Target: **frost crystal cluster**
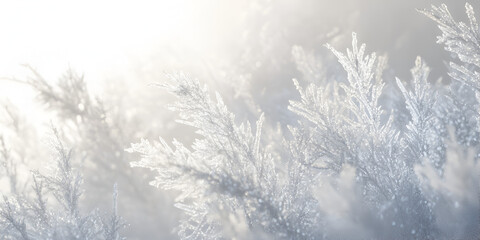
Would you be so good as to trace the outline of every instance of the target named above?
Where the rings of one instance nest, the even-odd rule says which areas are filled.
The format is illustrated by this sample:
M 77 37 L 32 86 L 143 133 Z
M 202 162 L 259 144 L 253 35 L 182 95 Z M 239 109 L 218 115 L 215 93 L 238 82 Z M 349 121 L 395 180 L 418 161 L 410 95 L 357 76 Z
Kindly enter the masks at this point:
M 208 90 L 197 81 L 183 74 L 172 74 L 170 84 L 158 84 L 177 97 L 178 101 L 170 108 L 179 114 L 179 122 L 196 129 L 196 140 L 186 145 L 174 139 L 171 144 L 162 139 L 152 142 L 144 140 L 131 146 L 127 151 L 140 153 L 141 159 L 132 163 L 132 166 L 153 169 L 157 174 L 151 185 L 177 191 L 176 206 L 183 211 L 185 216 L 177 230 L 182 239 L 270 239 L 472 239 L 479 236 L 480 225 L 478 143 L 480 120 L 479 106 L 480 94 L 480 31 L 471 6 L 466 4 L 468 24 L 454 20 L 445 5 L 420 11 L 437 22 L 442 33 L 438 40 L 452 56 L 449 71 L 450 83 L 433 83 L 429 76 L 430 69 L 419 56 L 411 71 L 411 79 L 398 79 L 391 81 L 384 75 L 385 59 L 366 52 L 365 44 L 359 44 L 354 33 L 352 47 L 343 53 L 328 45 L 347 75 L 337 73 L 332 75 L 311 61 L 299 62 L 299 68 L 309 81 L 292 80 L 300 95 L 299 99 L 290 101 L 289 110 L 296 115 L 297 121 L 282 129 L 268 128 L 269 117 L 261 114 L 254 126 L 247 121 L 239 123 L 218 94 L 212 97 Z M 298 47 L 294 48 L 295 59 L 302 59 L 302 49 Z

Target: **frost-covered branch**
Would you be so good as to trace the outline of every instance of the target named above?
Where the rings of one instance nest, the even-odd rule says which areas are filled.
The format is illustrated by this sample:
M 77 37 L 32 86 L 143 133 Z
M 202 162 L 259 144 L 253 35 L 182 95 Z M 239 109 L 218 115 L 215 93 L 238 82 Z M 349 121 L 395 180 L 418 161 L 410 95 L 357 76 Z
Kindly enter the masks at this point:
M 178 102 L 171 108 L 180 113 L 180 122 L 198 128 L 197 132 L 202 138 L 196 139 L 192 146 L 192 151 L 174 139 L 172 148 L 163 140 L 151 144 L 145 140 L 132 146 L 128 151 L 141 153 L 142 157 L 141 161 L 133 162 L 132 166 L 149 168 L 157 171 L 157 177 L 151 184 L 162 188 L 179 190 L 183 193 L 176 199 L 182 204 L 176 204 L 190 216 L 189 220 L 184 223 L 179 231 L 182 236 L 187 239 L 204 238 L 214 238 L 219 235 L 211 233 L 220 231 L 218 219 L 212 216 L 219 215 L 212 206 L 217 206 L 245 219 L 246 223 L 253 232 L 257 227 L 277 237 L 298 239 L 307 236 L 306 221 L 295 221 L 294 217 L 287 214 L 289 209 L 285 207 L 284 197 L 296 197 L 288 195 L 283 196 L 274 161 L 270 153 L 266 152 L 261 139 L 261 130 L 264 119 L 263 114 L 258 121 L 254 132 L 249 123 L 236 124 L 234 115 L 228 111 L 220 96 L 216 95 L 215 101 L 211 99 L 205 87 L 201 87 L 198 81 L 191 79 L 182 74 L 171 75 L 172 84 L 162 86 L 178 97 Z
M 34 173 L 33 180 L 33 196 L 26 195 L 24 196 L 19 195 L 10 197 L 4 197 L 4 202 L 0 206 L 0 235 L 6 239 L 106 239 L 120 239 L 117 234 L 120 227 L 118 220 L 118 216 L 114 212 L 114 216 L 115 221 L 111 227 L 103 226 L 100 215 L 95 211 L 84 215 L 80 205 L 81 197 L 83 192 L 81 187 L 82 179 L 81 175 L 72 167 L 72 151 L 65 148 L 59 137 L 57 130 L 54 130 L 54 139 L 52 142 L 52 149 L 54 150 L 56 159 L 51 171 L 47 174 Z M 48 202 L 48 196 L 53 196 L 56 202 Z M 111 229 L 111 231 L 107 234 L 105 229 Z M 114 205 L 116 205 L 116 196 L 114 199 Z M 111 235 L 117 238 L 107 238 Z

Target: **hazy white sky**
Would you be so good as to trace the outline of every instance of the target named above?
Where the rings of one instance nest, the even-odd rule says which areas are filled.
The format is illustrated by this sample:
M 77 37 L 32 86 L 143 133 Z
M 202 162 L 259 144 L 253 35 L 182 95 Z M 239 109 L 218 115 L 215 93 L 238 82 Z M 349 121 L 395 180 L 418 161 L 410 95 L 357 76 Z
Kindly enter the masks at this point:
M 63 71 L 64 67 L 70 65 L 83 72 L 89 72 L 96 71 L 110 65 L 121 63 L 129 51 L 140 50 L 153 42 L 159 35 L 166 34 L 173 36 L 180 25 L 184 24 L 189 16 L 184 7 L 186 1 L 182 0 L 174 1 L 138 1 L 126 3 L 119 1 L 60 1 L 50 0 L 44 1 L 23 0 L 19 1 L 3 1 L 0 5 L 0 75 L 15 73 L 19 63 L 29 63 L 48 75 Z
M 18 1 L 0 1 L 0 77 L 14 77 L 22 79 L 29 72 L 19 64 L 28 64 L 34 67 L 48 80 L 55 81 L 69 66 L 79 73 L 85 73 L 88 81 L 95 82 L 105 79 L 107 75 L 116 72 L 119 76 L 127 68 L 129 55 L 143 56 L 154 46 L 159 44 L 185 41 L 192 38 L 188 36 L 197 30 L 192 26 L 194 16 L 191 11 L 189 1 L 185 0 L 165 1 L 97 1 L 93 0 L 79 1 L 45 0 L 47 1 L 22 0 Z M 31 105 L 30 89 L 23 86 L 2 81 L 0 85 L 1 101 L 7 99 L 24 108 L 29 112 L 35 111 L 35 106 Z M 94 91 L 100 84 L 89 84 Z

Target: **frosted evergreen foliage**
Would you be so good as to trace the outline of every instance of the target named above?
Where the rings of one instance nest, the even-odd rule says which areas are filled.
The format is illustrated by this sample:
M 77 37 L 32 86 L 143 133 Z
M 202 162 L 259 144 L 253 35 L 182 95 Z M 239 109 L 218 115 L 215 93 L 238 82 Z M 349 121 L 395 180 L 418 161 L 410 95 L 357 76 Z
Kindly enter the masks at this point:
M 418 56 L 415 62 L 415 66 L 411 71 L 412 77 L 410 90 L 408 90 L 402 81 L 397 78 L 396 82 L 404 97 L 406 106 L 411 116 L 411 121 L 406 125 L 405 136 L 405 140 L 408 148 L 405 158 L 411 160 L 410 165 L 418 163 L 422 159 L 427 157 L 439 168 L 443 157 L 441 150 L 443 146 L 442 133 L 435 128 L 441 123 L 438 115 L 442 114 L 435 112 L 441 109 L 434 109 L 441 104 L 438 92 L 428 81 L 430 70 L 424 61 Z
M 162 139 L 152 144 L 145 140 L 132 146 L 129 150 L 142 153 L 142 160 L 131 164 L 136 167 L 146 167 L 157 171 L 158 175 L 152 185 L 183 192 L 177 199 L 177 206 L 185 211 L 189 217 L 182 224 L 179 233 L 185 239 L 209 238 L 214 239 L 221 236 L 222 218 L 236 218 L 252 229 L 258 229 L 272 235 L 297 239 L 307 237 L 306 229 L 314 227 L 306 216 L 313 215 L 308 208 L 303 210 L 292 203 L 299 201 L 290 194 L 280 181 L 273 156 L 267 150 L 261 139 L 262 125 L 264 121 L 263 115 L 259 118 L 253 130 L 249 123 L 235 124 L 234 115 L 228 111 L 219 94 L 213 101 L 205 87 L 201 87 L 198 82 L 181 74 L 171 75 L 172 85 L 161 85 L 180 99 L 171 109 L 180 112 L 181 123 L 198 128 L 197 134 L 203 137 L 193 142 L 191 150 L 174 139 L 172 148 Z M 310 201 L 306 201 L 302 205 L 308 205 Z
M 55 138 L 52 142 L 52 147 L 55 154 L 55 162 L 48 174 L 42 174 L 38 172 L 33 172 L 31 187 L 32 191 L 3 197 L 3 201 L 0 207 L 0 239 L 21 239 L 25 240 L 46 239 L 100 239 L 117 240 L 122 239 L 119 234 L 119 230 L 123 227 L 124 223 L 118 216 L 116 212 L 117 191 L 115 186 L 114 193 L 114 211 L 110 221 L 104 221 L 102 215 L 96 210 L 83 215 L 80 204 L 83 191 L 81 187 L 83 180 L 81 176 L 72 166 L 72 150 L 67 150 L 59 139 L 58 132 L 54 130 Z
M 393 127 L 391 114 L 387 113 L 379 103 L 380 98 L 384 84 L 378 70 L 381 65 L 376 60 L 375 54 L 365 55 L 365 45 L 357 46 L 356 36 L 353 35 L 352 50 L 347 50 L 346 56 L 330 47 L 348 74 L 348 84 L 339 83 L 340 88 L 329 94 L 329 90 L 311 85 L 305 91 L 299 86 L 302 102 L 291 102 L 291 110 L 306 117 L 314 125 L 309 129 L 314 133 L 311 142 L 310 156 L 315 156 L 308 162 L 315 166 L 321 166 L 326 173 L 331 172 L 338 175 L 346 164 L 353 166 L 356 171 L 356 181 L 362 192 L 357 198 L 358 202 L 351 204 L 358 204 L 369 208 L 371 216 L 363 216 L 367 218 L 377 218 L 379 222 L 373 224 L 383 225 L 386 221 L 385 229 L 390 229 L 389 234 L 395 233 L 401 235 L 404 229 L 413 229 L 418 227 L 417 234 L 421 236 L 426 236 L 430 229 L 429 220 L 432 216 L 419 214 L 419 210 L 428 212 L 415 181 L 416 177 L 413 171 L 413 163 L 405 161 L 397 161 L 402 158 L 405 143 L 400 136 L 400 132 Z M 385 238 L 381 232 L 374 233 Z
M 447 6 L 443 4 L 439 7 L 432 6 L 432 10 L 422 10 L 420 11 L 437 22 L 439 27 L 442 32 L 442 35 L 438 37 L 438 43 L 445 44 L 445 50 L 451 52 L 456 59 L 460 60 L 461 64 L 454 62 L 449 63 L 452 69 L 450 73 L 453 79 L 463 82 L 480 91 L 480 84 L 474 79 L 479 79 L 480 57 L 480 35 L 479 26 L 475 17 L 473 7 L 467 3 L 465 4 L 466 12 L 468 17 L 469 23 L 457 22 L 455 21 L 448 10 Z
M 29 66 L 31 77 L 24 82 L 38 92 L 38 97 L 60 126 L 54 133 L 52 144 L 54 160 L 50 168 L 24 174 L 33 162 L 43 162 L 42 149 L 31 148 L 33 139 L 13 109 L 5 106 L 7 118 L 1 122 L 7 128 L 0 128 L 0 185 L 2 189 L 0 205 L 0 240 L 81 239 L 124 240 L 122 230 L 125 225 L 119 213 L 135 221 L 128 233 L 133 239 L 150 237 L 171 238 L 169 230 L 183 239 L 478 239 L 480 235 L 479 139 L 480 135 L 480 30 L 472 6 L 466 3 L 467 23 L 455 21 L 445 5 L 419 11 L 437 22 L 441 32 L 438 42 L 451 54 L 445 81 L 436 81 L 430 77 L 431 70 L 424 59 L 417 57 L 411 70 L 411 77 L 397 78 L 386 73 L 386 59 L 368 51 L 365 44 L 361 44 L 354 32 L 350 47 L 344 51 L 337 50 L 332 37 L 326 47 L 331 55 L 318 57 L 296 45 L 290 51 L 298 73 L 290 85 L 297 93 L 286 106 L 269 104 L 278 100 L 257 101 L 272 95 L 263 95 L 252 86 L 257 83 L 244 82 L 247 88 L 228 92 L 243 96 L 223 98 L 220 93 L 210 90 L 198 80 L 181 73 L 168 75 L 168 82 L 155 84 L 177 98 L 170 108 L 183 128 L 177 134 L 182 140 L 172 139 L 168 131 L 155 142 L 143 139 L 123 151 L 128 144 L 139 136 L 148 137 L 168 128 L 169 123 L 156 123 L 150 117 L 158 113 L 135 101 L 129 105 L 155 113 L 143 115 L 136 109 L 124 109 L 120 102 L 104 102 L 90 92 L 83 77 L 69 70 L 55 84 L 46 80 Z M 257 54 L 253 51 L 240 60 L 238 69 L 224 76 L 243 70 Z M 176 210 L 182 214 L 177 228 L 171 229 L 169 224 L 178 218 Z M 263 60 L 253 63 L 260 70 L 264 61 L 274 66 L 275 60 Z M 283 101 L 291 92 L 283 89 L 276 96 Z M 166 191 L 159 191 L 144 184 L 150 178 L 151 185 Z M 247 74 L 235 78 L 244 80 L 255 79 Z M 125 194 L 119 199 L 116 181 Z M 262 97 L 251 95 L 244 89 L 257 91 Z M 241 99 L 248 101 L 236 107 L 232 105 Z M 108 204 L 106 212 L 96 208 Z M 261 33 L 278 35 L 278 30 Z M 65 145 L 75 146 L 76 151 L 70 150 Z M 278 74 L 286 77 L 283 68 Z M 150 120 L 153 126 L 143 126 Z M 251 111 L 246 114 L 237 109 Z
M 131 145 L 128 151 L 139 153 L 142 157 L 131 166 L 153 169 L 157 175 L 151 185 L 179 192 L 175 205 L 185 212 L 185 217 L 177 231 L 183 239 L 263 238 L 282 239 L 471 239 L 477 237 L 479 222 L 478 150 L 471 147 L 478 145 L 478 130 L 479 114 L 476 110 L 480 61 L 479 30 L 471 5 L 466 4 L 469 25 L 455 22 L 444 5 L 421 12 L 437 21 L 443 34 L 439 39 L 454 56 L 455 62 L 450 64 L 451 83 L 446 85 L 430 83 L 430 67 L 418 56 L 411 71 L 411 79 L 396 79 L 391 87 L 403 98 L 390 99 L 386 87 L 387 81 L 383 75 L 385 60 L 367 52 L 365 44 L 359 44 L 354 33 L 352 47 L 343 53 L 328 45 L 347 75 L 332 75 L 324 67 L 324 61 L 315 62 L 315 57 L 307 54 L 299 47 L 294 47 L 293 54 L 304 80 L 293 79 L 301 98 L 290 101 L 289 110 L 297 116 L 298 121 L 288 126 L 285 131 L 275 132 L 268 128 L 269 119 L 262 114 L 254 126 L 247 122 L 238 123 L 233 113 L 229 111 L 218 93 L 212 98 L 207 88 L 184 74 L 170 74 L 170 84 L 158 84 L 179 99 L 170 109 L 179 113 L 179 122 L 196 129 L 197 139 L 189 146 L 174 140 L 170 144 L 161 139 L 152 143 L 146 140 Z M 405 110 L 389 109 L 382 101 L 398 101 L 392 106 L 405 105 Z M 409 120 L 402 125 L 394 120 L 395 115 Z
M 18 165 L 11 154 L 10 150 L 7 148 L 4 137 L 0 135 L 0 154 L 1 158 L 0 163 L 2 167 L 0 168 L 2 171 L 2 175 L 6 176 L 8 179 L 10 187 L 10 189 L 9 189 L 11 193 L 16 193 L 17 191 L 17 184 L 18 180 L 17 171 Z
M 463 145 L 472 146 L 478 144 L 478 131 L 471 131 L 475 124 L 478 124 L 478 103 L 480 90 L 479 86 L 480 54 L 479 28 L 472 6 L 466 2 L 465 6 L 469 23 L 457 22 L 453 19 L 446 6 L 434 7 L 430 11 L 424 10 L 420 11 L 437 22 L 442 33 L 437 42 L 444 45 L 446 50 L 450 52 L 453 58 L 449 65 L 450 69 L 449 74 L 454 81 L 449 88 L 449 91 L 444 102 L 450 105 L 450 112 L 443 112 L 443 122 L 448 125 L 454 125 L 457 130 L 457 138 Z
M 166 238 L 172 236 L 168 230 L 176 218 L 163 218 L 163 212 L 174 208 L 166 204 L 157 204 L 161 202 L 171 202 L 170 197 L 149 187 L 145 183 L 151 175 L 138 173 L 138 169 L 130 168 L 129 163 L 134 157 L 124 152 L 124 148 L 133 140 L 135 135 L 143 135 L 155 129 L 151 128 L 144 131 L 138 128 L 138 121 L 129 115 L 139 109 L 128 109 L 121 102 L 105 100 L 106 96 L 96 97 L 88 87 L 86 78 L 72 70 L 68 70 L 56 81 L 51 81 L 42 77 L 37 71 L 30 66 L 26 66 L 30 73 L 27 79 L 22 81 L 35 90 L 37 97 L 45 108 L 45 113 L 60 124 L 56 125 L 65 133 L 64 141 L 69 145 L 75 146 L 77 156 L 82 164 L 82 174 L 86 177 L 83 186 L 90 194 L 84 201 L 84 206 L 90 209 L 99 207 L 103 209 L 110 205 L 111 197 L 104 192 L 110 192 L 113 185 L 117 183 L 122 187 L 123 196 L 122 201 L 118 202 L 118 208 L 123 212 L 122 216 L 130 223 L 135 226 L 128 230 L 130 236 L 147 236 L 159 230 L 158 224 L 164 229 L 159 237 Z M 166 209 L 161 209 L 164 205 Z

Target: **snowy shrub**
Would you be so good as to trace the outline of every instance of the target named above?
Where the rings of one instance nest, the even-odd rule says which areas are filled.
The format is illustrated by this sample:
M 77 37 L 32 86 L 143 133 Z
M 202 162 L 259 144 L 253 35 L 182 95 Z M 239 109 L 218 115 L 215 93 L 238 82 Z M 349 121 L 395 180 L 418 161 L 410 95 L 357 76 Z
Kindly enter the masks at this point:
M 140 153 L 141 159 L 132 163 L 132 166 L 153 169 L 156 173 L 152 186 L 178 191 L 175 206 L 184 211 L 185 216 L 177 230 L 182 239 L 261 238 L 292 239 L 470 239 L 477 237 L 479 225 L 478 149 L 479 119 L 478 108 L 480 84 L 480 31 L 471 6 L 466 4 L 469 25 L 454 21 L 445 5 L 421 12 L 438 22 L 443 35 L 438 39 L 453 56 L 449 72 L 451 83 L 432 84 L 428 77 L 431 70 L 419 56 L 411 70 L 412 78 L 408 81 L 390 81 L 382 74 L 385 68 L 384 60 L 366 52 L 365 44 L 359 45 L 354 33 L 351 47 L 344 54 L 327 45 L 347 74 L 333 74 L 296 47 L 293 52 L 307 81 L 293 80 L 301 99 L 290 101 L 289 109 L 298 120 L 279 133 L 262 126 L 270 120 L 262 114 L 254 126 L 247 121 L 238 123 L 217 92 L 213 98 L 205 86 L 183 74 L 171 74 L 169 84 L 157 84 L 176 96 L 179 100 L 170 108 L 179 113 L 179 122 L 197 129 L 195 141 L 189 146 L 175 140 L 170 144 L 161 138 L 153 143 L 146 140 L 133 144 L 127 151 Z M 402 110 L 388 108 L 387 101 L 402 101 L 392 106 L 404 106 Z M 403 98 L 395 99 L 386 88 L 388 83 L 394 83 L 389 87 Z M 403 126 L 395 117 L 408 119 Z

